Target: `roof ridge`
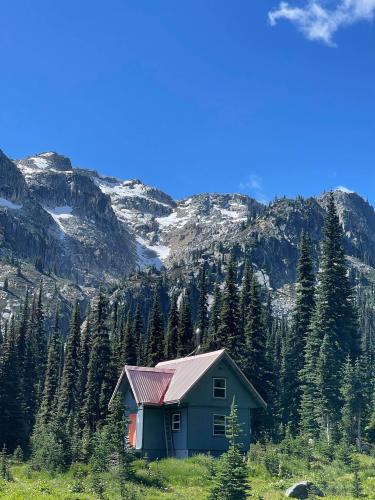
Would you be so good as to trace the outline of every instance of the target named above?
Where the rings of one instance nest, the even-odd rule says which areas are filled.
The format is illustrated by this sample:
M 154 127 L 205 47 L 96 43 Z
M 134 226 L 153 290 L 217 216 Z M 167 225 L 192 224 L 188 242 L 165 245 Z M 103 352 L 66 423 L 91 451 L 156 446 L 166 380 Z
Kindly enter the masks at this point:
M 170 368 L 165 368 L 159 367 L 161 368 L 155 367 L 148 367 L 129 365 L 125 365 L 125 370 L 136 371 L 152 372 L 161 373 L 174 373 L 176 369 Z
M 219 352 L 220 354 L 226 349 L 221 349 L 219 350 L 213 351 L 206 353 L 200 354 L 193 356 L 188 356 L 181 358 L 176 358 L 178 359 L 164 361 L 157 363 L 156 368 L 161 368 L 169 364 L 181 363 L 195 359 L 212 356 L 219 356 Z

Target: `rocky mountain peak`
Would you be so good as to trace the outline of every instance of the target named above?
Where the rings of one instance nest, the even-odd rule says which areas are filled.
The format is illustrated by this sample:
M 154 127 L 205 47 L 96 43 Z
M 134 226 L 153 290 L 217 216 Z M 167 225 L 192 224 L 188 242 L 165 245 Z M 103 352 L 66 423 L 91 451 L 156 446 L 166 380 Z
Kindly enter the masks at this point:
M 59 154 L 55 152 L 44 152 L 34 155 L 22 160 L 16 160 L 16 163 L 23 169 L 26 174 L 31 172 L 27 172 L 27 168 L 32 169 L 49 169 L 57 171 L 72 171 L 72 165 L 70 159 L 67 157 Z

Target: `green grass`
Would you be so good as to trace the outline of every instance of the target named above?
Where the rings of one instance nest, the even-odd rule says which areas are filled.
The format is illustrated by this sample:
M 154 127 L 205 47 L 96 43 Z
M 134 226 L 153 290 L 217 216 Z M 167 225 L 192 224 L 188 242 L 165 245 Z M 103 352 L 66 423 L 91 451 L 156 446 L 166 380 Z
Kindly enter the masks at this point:
M 296 453 L 280 452 L 280 448 L 273 446 L 264 447 L 255 445 L 249 463 L 249 482 L 251 486 L 250 498 L 269 500 L 285 498 L 284 491 L 294 483 L 301 480 L 310 480 L 322 489 L 328 500 L 338 500 L 351 499 L 353 476 L 351 468 L 336 460 L 329 461 L 321 454 L 312 451 L 310 456 L 300 456 Z M 13 464 L 11 470 L 13 478 L 11 482 L 0 481 L 0 498 L 12 500 L 45 500 L 49 499 L 64 500 L 92 500 L 97 499 L 120 500 L 119 482 L 115 473 L 93 474 L 86 465 L 76 465 L 64 474 L 33 471 L 28 464 Z M 140 460 L 136 462 L 137 483 L 126 483 L 127 496 L 122 497 L 131 500 L 156 500 L 160 499 L 181 500 L 194 500 L 207 499 L 211 487 L 216 461 L 209 456 L 197 456 L 184 460 L 168 459 L 150 463 Z M 375 458 L 363 455 L 355 455 L 363 490 L 363 498 L 375 500 Z M 94 491 L 95 487 L 92 481 L 96 481 L 96 492 L 100 485 L 105 492 L 102 497 Z

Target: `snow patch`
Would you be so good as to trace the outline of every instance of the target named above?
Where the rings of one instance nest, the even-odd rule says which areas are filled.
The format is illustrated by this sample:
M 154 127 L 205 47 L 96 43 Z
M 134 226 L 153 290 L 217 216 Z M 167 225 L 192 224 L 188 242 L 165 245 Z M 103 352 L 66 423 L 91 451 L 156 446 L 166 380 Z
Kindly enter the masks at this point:
M 348 188 L 344 186 L 338 186 L 336 189 L 336 191 L 338 191 L 349 194 L 352 194 L 356 191 L 351 190 Z
M 60 207 L 48 208 L 44 207 L 44 208 L 52 217 L 62 232 L 62 237 L 64 237 L 66 230 L 61 220 L 65 220 L 70 218 L 74 216 L 72 214 L 73 208 L 69 206 L 58 206 Z
M 137 243 L 137 247 L 138 265 L 142 267 L 154 266 L 156 269 L 160 270 L 164 265 L 163 261 L 168 258 L 170 251 L 170 247 L 162 245 L 152 245 L 148 244 L 146 240 L 139 236 L 136 239 Z
M 21 209 L 23 205 L 19 205 L 12 202 L 4 198 L 1 198 L 0 196 L 0 207 L 5 207 L 10 209 L 17 210 Z
M 32 157 L 28 159 L 31 160 L 37 168 L 44 169 L 48 168 L 50 164 L 49 161 L 44 158 L 38 157 Z

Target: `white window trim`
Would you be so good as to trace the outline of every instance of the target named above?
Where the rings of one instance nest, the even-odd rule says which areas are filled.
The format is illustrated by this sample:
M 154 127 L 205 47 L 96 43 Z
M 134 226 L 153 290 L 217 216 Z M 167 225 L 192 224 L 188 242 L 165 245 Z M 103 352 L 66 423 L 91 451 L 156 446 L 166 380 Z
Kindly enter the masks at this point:
M 171 422 L 172 432 L 181 432 L 181 413 L 179 412 L 173 412 L 171 416 Z M 178 422 L 178 429 L 174 429 L 174 424 L 176 423 Z M 174 421 L 174 417 L 177 416 L 178 416 L 178 420 L 177 422 Z
M 212 394 L 214 399 L 226 399 L 227 397 L 227 379 L 224 377 L 213 377 L 212 382 Z M 224 388 L 217 388 L 220 389 L 224 389 L 224 395 L 223 397 L 219 396 L 215 396 L 215 381 L 218 380 L 224 380 Z
M 212 433 L 214 437 L 226 437 L 227 433 L 227 415 L 219 414 L 213 414 L 212 419 Z M 223 434 L 216 434 L 215 431 L 215 417 L 224 417 L 224 421 L 225 433 Z M 217 423 L 216 425 L 218 425 Z

